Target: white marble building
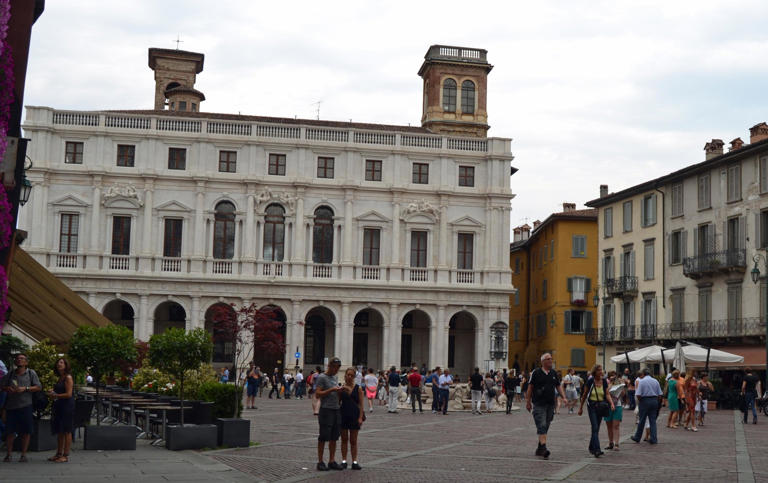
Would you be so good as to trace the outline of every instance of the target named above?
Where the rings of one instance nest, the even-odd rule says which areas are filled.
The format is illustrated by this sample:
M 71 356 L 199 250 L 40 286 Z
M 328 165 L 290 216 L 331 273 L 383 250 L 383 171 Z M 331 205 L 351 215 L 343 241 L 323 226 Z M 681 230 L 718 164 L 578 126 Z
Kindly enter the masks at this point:
M 25 249 L 111 320 L 130 326 L 142 341 L 169 326 L 213 328 L 209 309 L 219 303 L 271 305 L 284 317 L 286 347 L 284 355 L 256 355 L 263 365 L 295 365 L 294 352 L 300 352 L 299 364 L 309 368 L 336 354 L 344 361 L 378 368 L 412 363 L 453 367 L 460 375 L 490 360 L 505 367 L 509 296 L 511 288 L 509 261 L 510 139 L 462 136 L 448 135 L 433 127 L 392 126 L 203 113 L 181 108 L 178 101 L 174 110 L 122 111 L 66 111 L 28 105 L 24 131 L 32 141 L 28 153 L 35 166 L 26 173 L 33 185 L 32 195 L 20 214 L 20 228 L 30 231 Z M 425 64 L 485 66 L 485 51 L 458 49 L 442 56 L 426 57 Z M 178 92 L 204 99 L 201 92 L 169 85 L 163 95 L 170 100 Z M 215 362 L 227 361 L 226 347 L 217 343 Z M 484 77 L 473 102 L 485 104 Z

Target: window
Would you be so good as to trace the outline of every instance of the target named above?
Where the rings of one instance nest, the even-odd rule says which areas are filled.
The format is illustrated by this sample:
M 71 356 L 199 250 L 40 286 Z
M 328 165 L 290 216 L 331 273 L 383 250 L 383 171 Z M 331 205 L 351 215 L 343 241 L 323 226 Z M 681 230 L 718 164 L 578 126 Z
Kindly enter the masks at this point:
M 672 290 L 671 298 L 672 308 L 672 322 L 671 324 L 673 329 L 680 329 L 684 320 L 684 289 L 679 289 L 677 290 Z
M 711 188 L 710 173 L 699 175 L 698 180 L 698 209 L 701 210 L 706 209 L 711 207 Z
M 333 259 L 333 239 L 334 237 L 333 212 L 329 207 L 321 206 L 315 210 L 315 214 L 313 230 L 313 250 L 312 254 L 314 263 L 332 263 Z
M 684 232 L 681 230 L 675 230 L 670 235 L 670 239 L 669 258 L 670 256 L 669 264 L 672 265 L 681 264 L 683 260 L 683 236 Z
M 117 145 L 117 160 L 116 164 L 120 167 L 134 167 L 135 155 L 135 145 Z
M 760 248 L 764 248 L 768 247 L 768 210 L 764 210 L 757 214 L 758 220 L 756 224 L 756 246 Z
M 233 151 L 219 151 L 219 166 L 218 168 L 219 172 L 235 173 L 236 171 L 237 152 Z
M 521 269 L 520 257 L 516 257 L 514 261 L 515 265 L 514 268 L 514 272 L 515 274 L 519 274 Z
M 335 159 L 332 157 L 318 157 L 317 170 L 317 178 L 326 178 L 330 179 L 334 178 L 334 165 Z
M 412 170 L 412 183 L 417 184 L 428 184 L 429 172 L 429 165 L 426 163 L 413 163 Z
M 609 331 L 613 330 L 615 326 L 615 306 L 612 302 L 608 302 L 603 305 L 603 328 Z M 607 337 L 609 338 L 613 338 L 612 334 Z
M 169 148 L 168 159 L 168 169 L 177 170 L 185 170 L 186 162 L 186 148 Z
M 710 322 L 712 319 L 712 290 L 710 286 L 706 288 L 700 288 L 698 295 L 698 322 Z
M 270 153 L 268 160 L 268 174 L 271 175 L 281 176 L 285 176 L 286 164 L 286 154 L 278 154 Z
M 460 270 L 473 270 L 473 247 L 474 235 L 471 233 L 458 233 L 458 240 L 457 267 Z
M 179 101 L 178 105 L 180 111 L 186 111 L 187 104 L 186 101 Z
M 542 300 L 546 300 L 547 298 L 547 280 L 545 279 L 543 280 L 542 281 Z
M 727 168 L 727 201 L 730 202 L 741 200 L 741 172 L 739 163 Z
M 65 164 L 82 164 L 83 162 L 84 142 L 66 142 L 65 147 Z
M 164 221 L 164 236 L 163 257 L 181 257 L 182 235 L 183 220 L 181 219 L 166 218 Z
M 513 340 L 515 341 L 519 341 L 520 329 L 520 322 L 519 320 L 515 320 L 513 324 Z
M 572 235 L 572 257 L 586 257 L 586 235 Z
M 514 295 L 514 305 L 519 306 L 520 304 L 520 295 L 519 290 L 515 290 Z
M 587 301 L 587 295 L 591 290 L 591 279 L 584 277 L 569 277 L 567 280 L 567 288 L 571 295 L 571 303 L 582 305 L 586 305 Z
M 114 255 L 130 255 L 130 241 L 131 221 L 131 217 L 127 216 L 113 216 L 112 253 Z
M 60 234 L 59 253 L 76 253 L 78 249 L 79 225 L 79 214 L 74 214 L 62 213 L 60 221 Z
M 632 201 L 628 201 L 623 204 L 623 231 L 628 232 L 632 231 Z
M 591 327 L 592 319 L 592 314 L 590 311 L 570 310 L 565 312 L 565 321 L 564 328 L 566 334 L 581 334 L 585 332 L 585 329 Z
M 683 183 L 678 183 L 671 186 L 671 203 L 672 217 L 678 216 L 682 216 L 684 213 L 684 198 Z
M 472 81 L 466 80 L 462 82 L 462 96 L 461 100 L 462 108 L 462 113 L 467 114 L 474 114 L 475 110 L 475 85 Z
M 656 224 L 656 194 L 651 194 L 653 195 L 648 195 L 643 198 L 641 208 L 641 218 L 643 227 L 651 226 Z
M 742 288 L 741 284 L 729 284 L 727 291 L 727 313 L 729 322 L 739 321 L 742 316 Z
M 265 261 L 272 262 L 281 262 L 284 258 L 285 230 L 285 211 L 283 207 L 277 204 L 272 204 L 267 207 L 265 211 L 265 218 L 263 242 L 263 256 Z
M 363 234 L 363 265 L 374 266 L 378 266 L 380 263 L 380 229 L 365 228 Z
M 554 260 L 555 248 L 555 241 L 553 240 L 551 240 L 550 249 L 550 260 Z
M 644 294 L 643 297 L 641 309 L 642 313 L 641 320 L 642 325 L 646 326 L 652 326 L 656 324 L 656 303 L 655 294 Z
M 768 192 L 768 156 L 761 156 L 759 163 L 759 174 L 760 192 L 764 193 Z
M 621 337 L 626 339 L 627 338 L 634 338 L 634 332 L 635 317 L 634 310 L 635 306 L 634 301 L 624 301 L 622 305 L 622 318 Z
M 745 225 L 745 217 L 732 217 L 726 220 L 726 238 L 723 249 L 731 251 L 742 249 L 744 249 L 746 244 Z
M 605 281 L 609 280 L 614 279 L 615 275 L 613 254 L 609 255 L 605 255 L 603 259 L 603 280 Z
M 425 268 L 427 265 L 427 243 L 428 233 L 425 231 L 411 231 L 411 249 L 410 266 L 417 268 Z
M 213 259 L 230 259 L 234 258 L 235 228 L 235 206 L 230 202 L 224 201 L 217 204 L 215 208 L 214 219 Z
M 456 111 L 456 105 L 457 85 L 455 80 L 448 78 L 443 83 L 443 111 L 454 112 Z
M 459 166 L 459 186 L 470 187 L 474 187 L 474 167 L 470 166 Z
M 571 348 L 571 367 L 586 367 L 585 356 L 585 349 L 579 348 Z
M 710 224 L 703 224 L 693 230 L 694 238 L 694 253 L 696 256 L 700 256 L 716 252 L 714 236 L 714 225 Z
M 537 314 L 535 319 L 536 329 L 536 337 L 542 337 L 546 335 L 546 314 Z
M 626 249 L 621 253 L 620 266 L 620 273 L 622 277 L 627 276 L 635 276 L 635 254 L 634 250 L 630 249 Z
M 195 102 L 191 103 L 191 110 L 192 112 L 196 112 L 197 111 L 197 107 Z
M 604 238 L 612 237 L 613 225 L 613 214 L 612 209 L 611 207 L 605 208 L 604 213 Z
M 365 160 L 365 181 L 381 181 L 382 177 L 382 160 Z
M 653 280 L 655 277 L 654 269 L 655 257 L 655 248 L 653 242 L 646 242 L 644 246 L 644 280 Z

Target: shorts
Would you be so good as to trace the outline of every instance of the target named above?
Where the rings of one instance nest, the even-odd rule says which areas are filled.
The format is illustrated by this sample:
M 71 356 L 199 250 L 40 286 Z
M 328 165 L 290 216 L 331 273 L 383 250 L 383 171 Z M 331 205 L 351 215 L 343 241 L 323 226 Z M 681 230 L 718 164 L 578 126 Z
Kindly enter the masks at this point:
M 609 412 L 609 415 L 604 418 L 605 422 L 618 421 L 622 421 L 623 413 L 623 407 L 619 404 L 620 405 L 616 405 L 614 410 Z
M 339 409 L 334 409 L 324 408 L 320 407 L 318 415 L 319 431 L 318 441 L 323 442 L 332 441 L 336 441 L 340 438 L 341 420 L 341 413 Z
M 555 405 L 534 405 L 532 412 L 538 435 L 546 435 L 554 415 Z
M 33 421 L 33 409 L 32 404 L 24 407 L 15 409 L 6 409 L 6 434 L 14 433 L 18 435 L 27 434 L 33 434 L 34 430 Z
M 257 394 L 259 388 L 259 384 L 257 383 L 248 383 L 247 386 L 247 396 L 250 397 L 255 397 Z
M 565 391 L 567 401 L 571 401 L 579 399 L 578 398 L 578 392 L 574 389 L 570 388 Z
M 697 403 L 696 408 L 696 412 L 708 413 L 708 400 L 701 400 Z

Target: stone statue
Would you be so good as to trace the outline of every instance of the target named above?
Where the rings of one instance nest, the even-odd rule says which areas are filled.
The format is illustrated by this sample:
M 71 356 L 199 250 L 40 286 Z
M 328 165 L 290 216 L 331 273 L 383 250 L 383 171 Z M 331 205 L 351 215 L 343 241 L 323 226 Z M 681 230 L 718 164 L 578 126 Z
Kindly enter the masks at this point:
M 296 197 L 286 192 L 275 193 L 269 187 L 263 191 L 257 194 L 255 197 L 256 206 L 258 207 L 263 204 L 273 201 L 277 201 L 285 207 L 287 211 L 292 213 L 295 209 Z
M 428 215 L 437 220 L 440 215 L 439 209 L 427 201 L 422 199 L 408 203 L 401 211 L 401 217 L 404 218 L 418 214 L 423 214 Z
M 104 204 L 108 201 L 118 197 L 123 198 L 135 199 L 141 207 L 143 203 L 139 198 L 136 188 L 131 184 L 122 184 L 114 183 L 113 185 L 106 188 L 103 194 L 102 204 Z

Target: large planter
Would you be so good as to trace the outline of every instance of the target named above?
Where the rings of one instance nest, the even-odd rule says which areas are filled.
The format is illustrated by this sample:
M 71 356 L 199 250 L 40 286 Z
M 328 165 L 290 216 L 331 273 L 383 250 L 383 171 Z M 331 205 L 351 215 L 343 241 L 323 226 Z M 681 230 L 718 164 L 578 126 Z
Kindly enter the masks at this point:
M 165 442 L 166 448 L 170 450 L 201 449 L 204 448 L 215 448 L 217 445 L 217 425 L 193 425 L 185 424 L 184 426 L 180 425 L 170 425 L 166 427 Z
M 136 450 L 136 428 L 132 426 L 116 426 L 108 425 L 100 426 L 90 425 L 85 427 L 84 438 L 84 450 Z
M 34 432 L 31 436 L 28 450 L 35 452 L 55 450 L 57 447 L 57 437 L 55 434 L 51 434 L 51 419 L 34 419 Z M 21 438 L 17 437 L 14 441 L 14 451 L 21 451 Z
M 216 418 L 217 433 L 217 440 L 218 446 L 235 447 L 248 447 L 250 443 L 250 420 L 237 418 Z
M 194 423 L 199 425 L 204 424 L 213 424 L 213 402 L 202 401 L 198 401 L 194 403 Z

